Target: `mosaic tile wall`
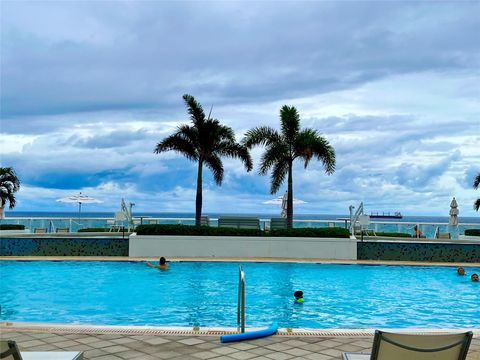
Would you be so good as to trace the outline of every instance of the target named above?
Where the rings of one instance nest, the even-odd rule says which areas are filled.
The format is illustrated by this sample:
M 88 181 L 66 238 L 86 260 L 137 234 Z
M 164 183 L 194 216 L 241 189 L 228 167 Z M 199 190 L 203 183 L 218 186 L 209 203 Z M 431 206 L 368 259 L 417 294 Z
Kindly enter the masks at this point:
M 31 238 L 6 238 L 2 237 L 0 240 L 0 256 L 128 256 L 129 250 L 129 242 L 128 238 L 123 239 L 119 238 L 47 238 L 43 237 Z
M 357 258 L 360 260 L 390 260 L 413 261 L 440 262 L 480 262 L 480 244 L 443 244 L 421 243 L 408 243 L 376 242 L 365 242 L 357 242 Z

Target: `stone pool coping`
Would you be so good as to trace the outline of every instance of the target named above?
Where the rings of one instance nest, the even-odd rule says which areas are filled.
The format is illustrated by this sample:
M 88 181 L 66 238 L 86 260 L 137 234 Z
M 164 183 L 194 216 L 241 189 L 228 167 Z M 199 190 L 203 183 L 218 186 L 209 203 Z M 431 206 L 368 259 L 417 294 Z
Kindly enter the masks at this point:
M 218 336 L 235 333 L 239 332 L 237 328 L 227 327 L 193 327 L 165 326 L 129 326 L 107 325 L 78 325 L 46 323 L 24 322 L 13 322 L 5 321 L 0 323 L 0 331 L 35 331 L 56 333 L 83 334 L 108 334 L 131 335 L 150 335 L 173 336 Z M 373 336 L 376 329 L 341 329 L 329 328 L 325 329 L 307 328 L 300 328 L 296 329 L 288 328 L 279 328 L 276 334 L 277 336 L 296 337 L 358 337 Z M 469 331 L 473 331 L 474 337 L 480 337 L 480 328 L 453 328 L 449 329 L 423 328 L 381 328 L 382 330 L 400 333 L 417 334 L 433 334 L 452 333 Z M 255 326 L 255 328 L 248 328 L 247 331 L 252 331 L 262 329 Z
M 247 258 L 231 257 L 171 257 L 166 261 L 178 262 L 182 261 L 189 262 L 199 261 L 218 262 L 253 262 L 308 263 L 337 264 L 389 265 L 427 266 L 466 267 L 480 267 L 480 263 L 454 262 L 431 262 L 409 261 L 362 260 L 338 260 L 318 258 L 311 259 L 293 258 L 273 258 L 251 257 Z M 37 261 L 41 260 L 46 261 L 118 261 L 136 262 L 153 261 L 158 261 L 159 257 L 134 257 L 112 256 L 0 256 L 0 260 L 20 261 Z

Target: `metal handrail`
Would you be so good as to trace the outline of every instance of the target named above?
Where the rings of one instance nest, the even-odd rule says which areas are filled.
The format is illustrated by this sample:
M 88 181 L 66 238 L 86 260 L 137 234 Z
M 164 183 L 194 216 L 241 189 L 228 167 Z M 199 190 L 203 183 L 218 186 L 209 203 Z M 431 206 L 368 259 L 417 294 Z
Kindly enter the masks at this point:
M 245 333 L 245 276 L 242 265 L 240 265 L 239 268 L 239 279 L 238 294 L 237 317 L 237 327 L 240 329 L 241 333 Z

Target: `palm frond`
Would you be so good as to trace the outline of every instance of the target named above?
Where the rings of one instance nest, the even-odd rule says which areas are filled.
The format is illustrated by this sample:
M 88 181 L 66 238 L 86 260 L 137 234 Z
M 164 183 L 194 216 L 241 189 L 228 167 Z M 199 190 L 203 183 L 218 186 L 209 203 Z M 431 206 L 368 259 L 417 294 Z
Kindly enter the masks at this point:
M 474 209 L 477 211 L 479 211 L 480 207 L 480 198 L 476 200 L 474 204 Z
M 195 125 L 203 123 L 205 120 L 205 114 L 203 109 L 200 103 L 196 101 L 194 97 L 192 95 L 186 94 L 183 97 L 185 103 L 191 120 Z
M 205 165 L 212 171 L 214 178 L 215 181 L 217 185 L 221 185 L 223 178 L 224 171 L 223 164 L 220 158 L 216 155 L 211 155 L 211 156 L 205 159 Z
M 228 126 L 223 125 L 219 125 L 216 129 L 216 134 L 215 134 L 218 139 L 227 140 L 234 142 L 235 142 L 235 134 L 232 128 Z M 219 122 L 215 118 L 215 121 Z
M 176 133 L 169 136 L 157 144 L 153 152 L 159 154 L 159 153 L 172 150 L 182 154 L 190 160 L 195 161 L 199 160 L 199 154 L 195 145 L 196 129 L 185 125 L 180 127 Z
M 268 147 L 264 153 L 261 158 L 260 165 L 259 174 L 264 175 L 278 162 L 288 161 L 289 153 L 289 148 L 285 143 L 281 142 L 279 143 L 273 143 Z
M 284 105 L 280 111 L 280 118 L 281 124 L 282 134 L 288 141 L 288 142 L 292 143 L 297 135 L 300 129 L 300 118 L 299 114 L 297 110 L 294 106 L 290 106 Z
M 273 170 L 271 176 L 271 194 L 275 194 L 277 192 L 284 181 L 286 176 L 288 172 L 288 164 L 286 161 L 282 161 L 275 164 L 274 163 Z
M 226 141 L 235 142 L 235 136 L 233 130 L 227 126 L 221 125 L 217 119 L 207 119 L 202 125 L 199 130 L 200 147 L 203 153 L 205 153 L 207 157 L 209 152 L 214 152 L 217 147 L 219 142 Z
M 307 167 L 312 157 L 315 157 L 322 162 L 326 173 L 331 175 L 335 170 L 335 162 L 336 164 L 335 152 L 333 148 L 325 138 L 318 134 L 317 130 L 311 129 L 303 129 L 297 136 L 294 143 L 294 149 L 295 157 L 300 157 L 304 159 L 304 167 Z
M 242 140 L 242 144 L 250 148 L 257 145 L 265 146 L 269 146 L 270 144 L 278 142 L 282 142 L 282 138 L 280 134 L 274 129 L 266 126 L 257 127 L 250 130 L 246 132 L 244 139 Z
M 16 203 L 15 194 L 20 188 L 20 181 L 16 174 L 15 170 L 11 167 L 0 167 L 0 203 L 2 207 L 9 201 L 9 208 L 13 209 Z
M 245 146 L 228 140 L 224 140 L 218 144 L 215 153 L 220 156 L 224 156 L 237 159 L 240 159 L 243 163 L 247 171 L 251 171 L 253 167 L 253 162 L 250 154 L 247 147 Z
M 476 175 L 474 179 L 473 188 L 477 190 L 480 185 L 480 173 Z

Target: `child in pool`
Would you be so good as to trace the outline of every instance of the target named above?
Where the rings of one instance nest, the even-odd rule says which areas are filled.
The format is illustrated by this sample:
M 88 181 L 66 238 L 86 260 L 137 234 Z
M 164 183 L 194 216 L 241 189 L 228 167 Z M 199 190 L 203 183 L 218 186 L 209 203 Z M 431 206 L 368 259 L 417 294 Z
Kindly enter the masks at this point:
M 295 291 L 294 294 L 295 299 L 295 303 L 299 303 L 300 304 L 304 302 L 303 296 L 303 292 L 301 291 Z
M 159 261 L 159 265 L 154 265 L 148 262 L 147 261 L 147 266 L 153 268 L 163 269 L 163 270 L 168 268 L 168 264 L 166 263 L 166 259 L 163 257 L 161 257 Z

